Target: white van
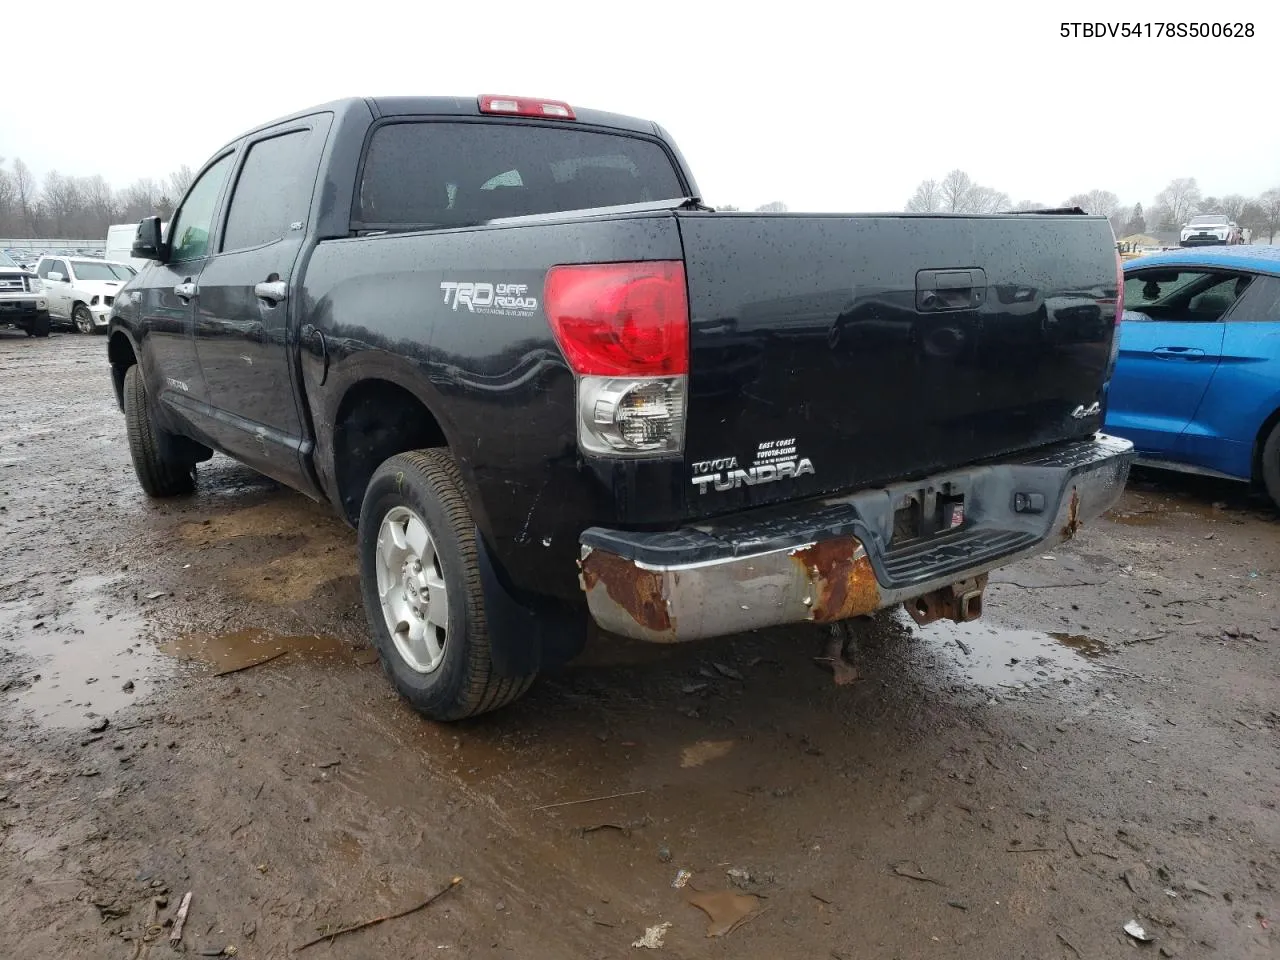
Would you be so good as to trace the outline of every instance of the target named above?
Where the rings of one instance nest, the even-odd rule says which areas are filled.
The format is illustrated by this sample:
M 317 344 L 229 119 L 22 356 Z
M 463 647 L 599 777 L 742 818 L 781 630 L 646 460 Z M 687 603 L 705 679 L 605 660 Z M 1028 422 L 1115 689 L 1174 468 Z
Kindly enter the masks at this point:
M 131 256 L 132 247 L 138 227 L 137 223 L 110 225 L 106 236 L 104 256 L 106 260 L 131 264 L 139 273 L 150 261 L 136 259 Z M 161 223 L 162 234 L 167 227 L 167 223 Z

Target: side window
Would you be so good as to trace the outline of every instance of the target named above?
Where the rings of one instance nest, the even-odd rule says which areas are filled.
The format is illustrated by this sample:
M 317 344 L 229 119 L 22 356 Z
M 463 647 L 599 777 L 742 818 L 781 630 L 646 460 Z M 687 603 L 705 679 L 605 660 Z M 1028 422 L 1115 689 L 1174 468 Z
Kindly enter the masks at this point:
M 218 197 L 229 171 L 233 154 L 227 154 L 206 170 L 191 188 L 169 227 L 170 261 L 183 261 L 206 257 Z
M 42 279 L 48 279 L 48 275 L 52 268 L 52 261 L 43 258 L 38 265 L 37 276 Z
M 1125 278 L 1125 311 L 1141 314 L 1152 320 L 1186 322 L 1217 322 L 1227 312 L 1248 287 L 1251 279 L 1248 275 L 1215 271 L 1175 269 L 1149 269 Z
M 1256 276 L 1230 316 L 1229 322 L 1265 322 L 1280 323 L 1280 279 L 1268 276 Z
M 221 247 L 222 252 L 254 247 L 281 239 L 292 230 L 300 229 L 307 219 L 319 161 L 309 148 L 312 130 L 297 130 L 254 143 L 249 149 L 232 195 Z
M 57 272 L 61 274 L 64 281 L 70 281 L 70 272 L 66 262 L 61 260 L 55 260 L 51 268 L 51 272 Z
M 1251 277 L 1243 275 L 1224 278 L 1191 298 L 1188 304 L 1188 310 L 1194 319 L 1205 321 L 1215 321 L 1221 318 L 1243 294 L 1250 284 Z

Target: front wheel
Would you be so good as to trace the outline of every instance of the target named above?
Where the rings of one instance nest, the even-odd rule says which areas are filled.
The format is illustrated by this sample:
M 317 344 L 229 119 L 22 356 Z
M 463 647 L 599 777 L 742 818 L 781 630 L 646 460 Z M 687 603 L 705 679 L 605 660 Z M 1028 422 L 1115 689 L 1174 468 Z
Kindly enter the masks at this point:
M 1280 508 L 1280 423 L 1276 423 L 1263 445 L 1261 453 L 1261 474 L 1267 493 L 1278 508 Z
M 399 693 L 419 712 L 437 721 L 453 721 L 497 709 L 516 700 L 530 688 L 535 675 L 501 677 L 494 669 L 478 564 L 474 522 L 462 491 L 461 475 L 454 459 L 446 450 L 430 449 L 397 455 L 384 462 L 372 476 L 364 498 L 357 532 L 362 591 L 367 617 L 384 668 Z
M 92 334 L 94 331 L 94 324 L 92 314 L 88 307 L 82 304 L 75 308 L 73 316 L 73 323 L 76 330 L 82 334 Z
M 26 329 L 28 337 L 45 338 L 49 337 L 51 328 L 51 320 L 49 314 L 44 314 L 30 321 Z
M 152 497 L 162 498 L 193 492 L 195 485 L 195 469 L 193 461 L 177 460 L 165 454 L 165 446 L 160 428 L 155 424 L 139 367 L 135 364 L 129 367 L 125 374 L 123 393 L 128 442 L 132 461 L 139 481 L 145 493 Z

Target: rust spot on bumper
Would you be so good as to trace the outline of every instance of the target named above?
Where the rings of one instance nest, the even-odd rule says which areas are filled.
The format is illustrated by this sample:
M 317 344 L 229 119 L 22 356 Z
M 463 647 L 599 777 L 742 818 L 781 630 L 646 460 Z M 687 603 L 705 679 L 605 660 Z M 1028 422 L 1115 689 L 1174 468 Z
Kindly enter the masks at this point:
M 1079 519 L 1080 496 L 1077 489 L 1073 487 L 1071 493 L 1071 497 L 1069 503 L 1068 518 L 1061 531 L 1062 535 L 1065 539 L 1071 539 L 1083 524 Z
M 662 578 L 659 573 L 638 567 L 635 563 L 605 551 L 595 550 L 579 562 L 584 588 L 589 594 L 599 583 L 614 602 L 644 628 L 659 633 L 671 632 L 672 624 L 662 589 Z
M 812 586 L 812 619 L 816 622 L 827 623 L 873 612 L 879 608 L 879 590 L 874 571 L 859 541 L 855 538 L 841 538 L 821 542 L 795 552 L 792 557 L 802 567 Z

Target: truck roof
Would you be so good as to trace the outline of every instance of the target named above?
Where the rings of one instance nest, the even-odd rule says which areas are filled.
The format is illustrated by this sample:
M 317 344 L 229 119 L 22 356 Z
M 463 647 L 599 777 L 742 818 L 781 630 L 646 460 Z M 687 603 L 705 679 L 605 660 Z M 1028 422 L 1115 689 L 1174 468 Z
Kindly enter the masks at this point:
M 494 117 L 498 115 L 480 113 L 478 96 L 393 96 L 368 98 L 356 97 L 344 98 L 313 106 L 260 124 L 229 141 L 224 147 L 243 138 L 281 123 L 321 112 L 333 112 L 337 119 L 353 110 L 369 111 L 376 118 L 411 116 L 441 116 Z M 662 135 L 662 131 L 655 122 L 614 113 L 574 106 L 575 120 L 560 121 L 571 127 L 575 125 L 591 125 L 614 128 L 649 135 Z

